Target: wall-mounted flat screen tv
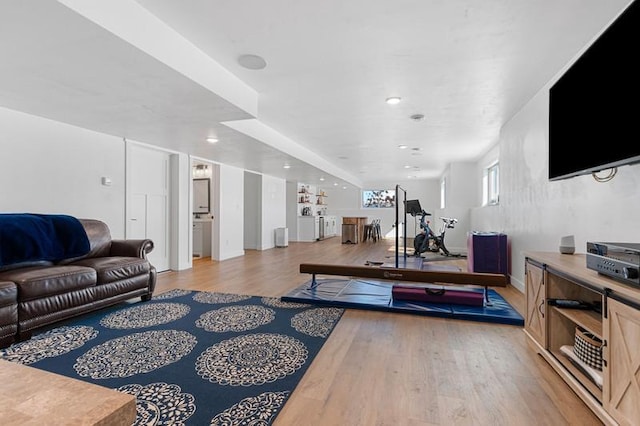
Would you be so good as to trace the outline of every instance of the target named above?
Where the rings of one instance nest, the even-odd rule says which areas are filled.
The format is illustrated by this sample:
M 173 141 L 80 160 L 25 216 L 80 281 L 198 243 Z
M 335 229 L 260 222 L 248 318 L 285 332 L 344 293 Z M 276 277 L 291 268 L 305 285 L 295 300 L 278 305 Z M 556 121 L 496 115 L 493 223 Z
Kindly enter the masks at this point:
M 596 172 L 619 166 L 640 162 L 640 0 L 634 0 L 549 89 L 549 179 L 553 181 Z

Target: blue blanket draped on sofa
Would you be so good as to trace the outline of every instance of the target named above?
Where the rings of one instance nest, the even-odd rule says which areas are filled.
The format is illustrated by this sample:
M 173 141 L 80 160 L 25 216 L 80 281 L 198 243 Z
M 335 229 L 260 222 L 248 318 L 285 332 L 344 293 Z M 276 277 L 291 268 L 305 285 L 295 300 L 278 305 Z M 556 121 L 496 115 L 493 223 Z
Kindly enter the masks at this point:
M 83 226 L 77 218 L 66 215 L 20 213 L 15 214 L 3 213 L 0 217 L 0 267 L 26 262 L 43 261 L 50 261 L 54 262 L 87 254 L 90 249 L 89 241 Z

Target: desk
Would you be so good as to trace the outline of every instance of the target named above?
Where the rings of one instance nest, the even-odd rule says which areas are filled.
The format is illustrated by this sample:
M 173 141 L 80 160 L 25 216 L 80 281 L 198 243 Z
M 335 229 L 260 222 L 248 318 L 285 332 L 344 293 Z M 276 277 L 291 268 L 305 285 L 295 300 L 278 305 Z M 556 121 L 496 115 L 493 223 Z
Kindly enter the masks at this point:
M 0 416 L 3 425 L 44 425 L 48 424 L 69 425 L 132 425 L 136 418 L 136 397 L 108 388 L 9 361 L 0 360 Z
M 342 224 L 355 224 L 357 229 L 357 242 L 361 241 L 364 236 L 364 226 L 368 221 L 368 217 L 342 217 Z

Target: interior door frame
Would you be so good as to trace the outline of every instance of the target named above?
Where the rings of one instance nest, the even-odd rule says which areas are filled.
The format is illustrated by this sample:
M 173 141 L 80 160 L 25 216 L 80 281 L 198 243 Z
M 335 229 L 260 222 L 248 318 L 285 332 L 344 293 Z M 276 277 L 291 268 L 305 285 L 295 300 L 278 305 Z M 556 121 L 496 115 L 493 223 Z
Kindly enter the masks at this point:
M 132 238 L 129 224 L 133 218 L 132 208 L 134 201 L 134 196 L 132 162 L 132 151 L 133 147 L 164 153 L 170 158 L 175 152 L 157 147 L 152 145 L 127 140 L 123 138 L 125 145 L 125 225 L 124 223 L 125 238 Z M 173 219 L 172 210 L 172 205 L 174 198 L 172 181 L 177 178 L 173 172 L 168 160 L 166 171 L 167 176 L 166 189 L 167 202 L 165 205 L 166 224 L 164 229 L 167 253 L 167 270 L 170 270 L 172 266 L 172 256 L 177 249 L 176 243 L 171 236 L 170 224 Z
M 194 196 L 193 181 L 199 178 L 194 176 L 193 171 L 196 164 L 204 164 L 209 166 L 209 173 L 207 177 L 210 181 L 209 188 L 209 210 L 208 215 L 212 217 L 211 232 L 211 260 L 219 260 L 219 240 L 220 236 L 219 227 L 219 219 L 220 215 L 219 204 L 219 174 L 218 170 L 219 164 L 205 158 L 194 156 L 190 156 L 189 163 L 189 178 L 191 183 L 189 186 L 189 228 L 191 231 L 189 234 L 189 257 L 193 258 L 193 221 L 194 217 L 193 202 Z

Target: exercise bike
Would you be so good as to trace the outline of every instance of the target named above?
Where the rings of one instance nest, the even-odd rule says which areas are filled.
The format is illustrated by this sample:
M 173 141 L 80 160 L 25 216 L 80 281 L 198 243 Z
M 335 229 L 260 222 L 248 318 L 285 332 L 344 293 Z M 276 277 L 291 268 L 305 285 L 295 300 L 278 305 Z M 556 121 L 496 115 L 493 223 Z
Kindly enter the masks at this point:
M 445 247 L 445 234 L 447 229 L 453 229 L 458 220 L 454 218 L 440 217 L 443 222 L 441 226 L 439 235 L 435 234 L 429 225 L 430 221 L 424 219 L 428 216 L 432 215 L 423 210 L 419 214 L 421 215 L 420 222 L 420 227 L 421 231 L 414 239 L 414 256 L 421 257 L 421 254 L 427 252 L 427 251 L 436 253 L 441 252 L 443 256 L 461 257 L 461 254 L 453 254 Z M 413 216 L 417 215 L 412 213 Z

